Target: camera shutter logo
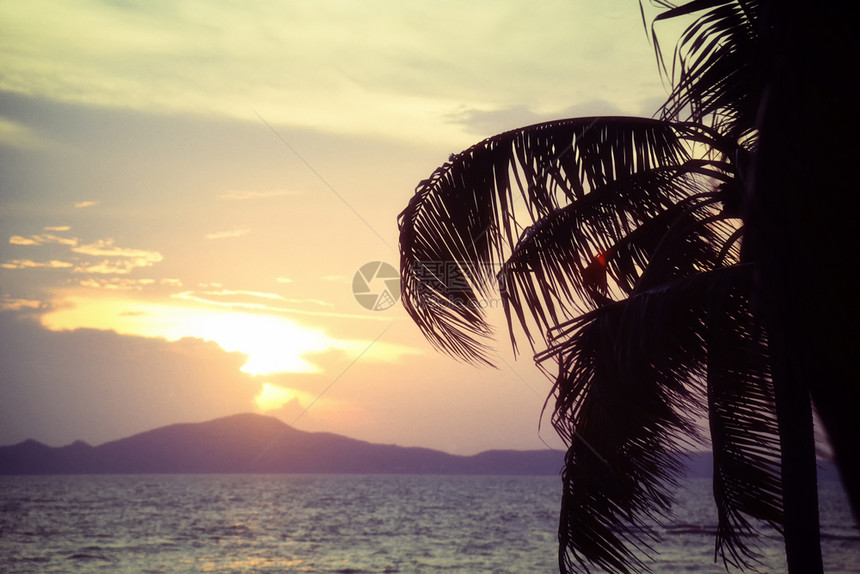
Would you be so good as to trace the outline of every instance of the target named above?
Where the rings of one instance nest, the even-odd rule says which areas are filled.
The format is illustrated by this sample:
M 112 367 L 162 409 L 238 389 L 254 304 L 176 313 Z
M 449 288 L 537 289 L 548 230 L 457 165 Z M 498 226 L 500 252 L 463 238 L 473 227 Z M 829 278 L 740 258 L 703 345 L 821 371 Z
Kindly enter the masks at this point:
M 354 275 L 352 288 L 356 301 L 365 308 L 372 311 L 384 311 L 395 305 L 400 297 L 400 280 L 398 271 L 390 264 L 380 261 L 373 261 L 362 265 Z

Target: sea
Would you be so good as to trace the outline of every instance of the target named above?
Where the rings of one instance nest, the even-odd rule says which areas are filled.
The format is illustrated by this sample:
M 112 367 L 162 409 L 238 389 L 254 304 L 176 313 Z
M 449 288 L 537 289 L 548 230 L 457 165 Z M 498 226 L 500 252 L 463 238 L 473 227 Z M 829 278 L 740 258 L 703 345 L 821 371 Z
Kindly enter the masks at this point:
M 560 489 L 559 477 L 347 475 L 80 475 L 0 477 L 0 572 L 7 573 L 282 573 L 508 573 L 557 572 L 557 525 Z M 678 493 L 674 518 L 657 529 L 663 538 L 651 567 L 654 573 L 726 573 L 722 562 L 714 562 L 714 532 L 717 524 L 708 479 L 690 479 Z M 838 482 L 821 482 L 822 543 L 827 573 L 860 573 L 860 535 Z M 762 572 L 785 572 L 784 549 L 776 532 L 764 531 L 754 539 L 765 561 L 757 567 Z

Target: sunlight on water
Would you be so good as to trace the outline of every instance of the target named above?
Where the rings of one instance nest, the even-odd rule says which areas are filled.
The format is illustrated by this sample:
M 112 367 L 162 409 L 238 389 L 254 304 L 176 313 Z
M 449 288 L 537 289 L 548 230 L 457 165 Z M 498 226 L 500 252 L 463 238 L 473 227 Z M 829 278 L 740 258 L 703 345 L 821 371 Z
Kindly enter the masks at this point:
M 385 476 L 115 476 L 0 477 L 0 564 L 9 574 L 69 572 L 188 573 L 195 572 L 242 573 L 309 572 L 353 573 L 462 572 L 511 573 L 556 571 L 556 527 L 560 481 L 554 477 Z M 666 530 L 654 572 L 725 573 L 723 565 L 714 563 L 714 512 L 708 499 L 709 481 L 694 481 L 681 497 L 685 503 Z M 822 540 L 829 572 L 860 573 L 860 539 L 840 492 L 822 489 Z M 757 539 L 770 564 L 761 570 L 775 573 L 785 569 L 779 539 L 767 534 Z

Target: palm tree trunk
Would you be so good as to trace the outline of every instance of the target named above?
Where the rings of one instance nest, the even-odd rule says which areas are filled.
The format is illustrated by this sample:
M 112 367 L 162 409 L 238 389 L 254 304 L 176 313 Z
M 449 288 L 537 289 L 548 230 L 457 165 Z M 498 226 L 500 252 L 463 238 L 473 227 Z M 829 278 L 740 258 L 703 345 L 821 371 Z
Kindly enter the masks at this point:
M 784 534 L 787 564 L 790 573 L 814 574 L 824 572 L 820 544 L 820 528 L 818 508 L 817 471 L 812 411 L 809 394 L 801 373 L 797 370 L 786 370 L 784 366 L 792 360 L 784 360 L 788 346 L 778 332 L 769 342 L 774 354 L 773 378 L 781 447 L 784 520 Z
M 856 293 L 855 267 L 860 259 L 856 234 L 858 207 L 857 159 L 860 155 L 860 117 L 856 110 L 856 90 L 845 62 L 860 59 L 860 6 L 835 0 L 822 0 L 813 7 L 795 0 L 771 1 L 762 16 L 762 35 L 773 73 L 759 119 L 761 135 L 753 177 L 753 194 L 748 222 L 762 270 L 760 297 L 769 307 L 767 319 L 784 335 L 784 344 L 773 360 L 809 391 L 829 437 L 855 517 L 860 519 L 860 426 L 856 398 L 860 382 L 856 365 L 860 359 L 860 300 Z
M 796 296 L 798 287 L 787 272 L 789 265 L 779 265 L 779 252 L 785 247 L 771 242 L 772 238 L 749 226 L 747 246 L 760 262 L 761 270 L 757 289 L 759 312 L 763 312 L 768 333 L 768 343 L 771 354 L 772 374 L 780 438 L 786 555 L 789 572 L 793 574 L 814 574 L 823 572 L 820 543 L 814 432 L 809 387 L 813 379 L 810 351 L 804 345 L 810 334 L 803 329 L 804 325 L 791 310 L 807 303 Z M 764 173 L 768 159 L 766 155 L 760 159 Z M 761 192 L 762 173 L 756 191 Z
M 856 364 L 860 338 L 860 312 L 852 275 L 857 261 L 856 236 L 856 165 L 858 154 L 856 99 L 844 61 L 858 57 L 858 8 L 835 0 L 823 0 L 813 7 L 795 0 L 769 1 L 761 18 L 764 53 L 772 73 L 760 111 L 759 124 L 761 135 L 755 161 L 747 223 L 749 246 L 761 269 L 757 291 L 768 329 L 783 453 L 785 528 L 788 564 L 791 572 L 821 572 L 813 446 L 811 434 L 811 395 L 828 432 L 856 516 L 860 507 L 860 461 L 856 449 L 860 435 L 860 418 L 856 414 Z

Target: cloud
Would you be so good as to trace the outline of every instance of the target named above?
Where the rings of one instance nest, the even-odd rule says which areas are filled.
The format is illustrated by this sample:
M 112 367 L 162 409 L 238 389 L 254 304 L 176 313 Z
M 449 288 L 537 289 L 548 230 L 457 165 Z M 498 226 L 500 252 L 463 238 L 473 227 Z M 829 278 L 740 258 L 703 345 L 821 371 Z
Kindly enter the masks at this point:
M 0 265 L 0 267 L 8 269 L 46 268 L 53 269 L 58 269 L 69 268 L 74 266 L 72 263 L 63 261 L 55 260 L 44 262 L 38 262 L 27 259 L 14 259 Z
M 27 238 L 20 236 L 13 236 L 9 238 L 9 243 L 13 245 L 26 246 L 34 246 L 41 244 L 33 238 Z
M 130 274 L 135 268 L 152 266 L 151 262 L 145 259 L 137 260 L 119 260 L 111 261 L 105 260 L 99 263 L 93 264 L 83 264 L 75 266 L 74 273 L 87 274 L 122 275 Z
M 41 301 L 7 297 L 9 296 L 0 297 L 0 312 L 5 311 L 10 311 L 33 310 L 39 309 L 43 305 Z
M 51 332 L 16 313 L 0 313 L 0 332 L 3 338 L 0 355 L 0 444 L 12 444 L 30 437 L 54 445 L 66 444 L 78 438 L 96 444 L 178 421 L 200 421 L 254 409 L 254 400 L 260 385 L 239 370 L 246 358 L 240 353 L 227 353 L 214 343 L 191 338 L 174 342 L 158 339 L 119 335 L 113 332 L 87 329 Z
M 262 386 L 260 393 L 255 397 L 255 401 L 258 408 L 262 411 L 278 411 L 278 416 L 282 417 L 292 415 L 291 419 L 295 420 L 304 413 L 309 405 L 314 404 L 319 397 L 315 397 L 309 393 L 275 384 L 265 382 Z M 285 412 L 284 407 L 293 402 L 294 412 Z
M 297 298 L 288 298 L 277 294 L 247 291 L 222 289 L 215 291 L 186 291 L 171 295 L 174 299 L 190 301 L 218 307 L 259 311 L 269 311 L 279 313 L 301 313 L 303 312 L 285 305 L 308 304 L 320 307 L 333 307 L 332 303 L 318 299 L 308 298 L 301 299 Z M 352 315 L 333 315 L 336 316 L 352 317 Z M 310 315 L 314 312 L 305 312 Z M 328 312 L 324 315 L 332 315 Z
M 217 291 L 209 291 L 202 293 L 202 297 L 198 297 L 197 300 L 206 301 L 205 297 L 210 297 L 209 301 L 217 305 L 216 300 L 233 299 L 233 300 L 246 298 L 267 300 L 272 302 L 295 303 L 310 303 L 328 307 L 333 305 L 329 302 L 317 299 L 306 299 L 288 298 L 278 294 L 243 290 L 237 290 L 221 289 Z
M 114 275 L 126 275 L 139 268 L 151 267 L 165 258 L 157 251 L 119 247 L 115 243 L 113 239 L 100 240 L 80 246 L 78 238 L 70 238 L 49 234 L 40 234 L 27 237 L 17 235 L 10 237 L 9 244 L 21 247 L 31 247 L 52 244 L 57 244 L 69 247 L 72 253 L 90 257 L 105 258 L 98 262 L 86 262 L 77 257 L 75 263 L 55 259 L 45 262 L 38 262 L 31 259 L 16 259 L 8 261 L 0 266 L 7 269 L 42 268 L 67 268 L 74 267 L 74 272 L 81 274 Z M 88 286 L 95 286 L 94 282 Z
M 102 257 L 122 257 L 138 259 L 142 258 L 154 262 L 162 261 L 163 257 L 159 253 L 152 251 L 117 247 L 112 239 L 100 240 L 93 243 L 85 245 L 81 245 L 72 249 L 73 252 L 88 255 Z
M 585 102 L 548 113 L 539 113 L 524 105 L 516 105 L 505 108 L 485 109 L 470 108 L 446 115 L 446 119 L 450 122 L 464 127 L 468 132 L 488 136 L 537 123 L 558 119 L 577 117 L 610 116 L 622 115 L 621 109 L 616 105 L 606 100 L 600 99 L 593 99 Z
M 246 235 L 251 232 L 251 228 L 242 228 L 234 227 L 233 229 L 218 232 L 210 233 L 205 235 L 205 239 L 214 240 L 229 238 L 235 238 L 240 237 Z
M 449 122 L 466 127 L 469 132 L 488 136 L 508 130 L 539 122 L 540 115 L 524 105 L 516 105 L 509 108 L 486 110 L 471 108 L 449 114 L 445 117 Z
M 0 117 L 0 145 L 15 147 L 25 149 L 35 149 L 44 146 L 44 142 L 37 133 L 28 127 L 4 118 Z
M 136 279 L 121 277 L 92 277 L 79 281 L 78 284 L 83 287 L 98 289 L 104 289 L 114 291 L 128 291 L 132 290 L 139 291 L 155 283 L 156 281 L 148 278 Z M 85 272 L 79 270 L 75 272 Z
M 59 232 L 68 231 L 71 229 L 70 226 L 47 226 L 42 229 L 45 231 L 52 231 Z
M 638 10 L 618 3 L 547 3 L 538 8 L 518 2 L 496 2 L 491 6 L 461 2 L 421 3 L 374 0 L 358 3 L 324 2 L 325 9 L 259 1 L 220 5 L 191 0 L 181 11 L 162 3 L 136 7 L 133 15 L 106 2 L 60 7 L 44 0 L 23 3 L 7 3 L 0 12 L 0 34 L 6 39 L 0 59 L 0 89 L 88 105 L 181 114 L 189 112 L 257 122 L 256 111 L 270 124 L 322 129 L 330 132 L 383 134 L 392 138 L 444 142 L 459 134 L 438 119 L 463 105 L 487 107 L 527 101 L 542 109 L 558 108 L 590 88 L 622 101 L 641 100 L 641 92 L 661 88 Z M 72 37 L 66 32 L 70 27 L 91 30 L 86 36 Z M 469 34 L 451 33 L 451 21 L 469 29 Z
M 97 205 L 100 203 L 97 201 L 84 201 L 80 202 L 76 202 L 73 207 L 77 209 L 92 207 Z
M 33 246 L 49 244 L 58 244 L 70 246 L 76 246 L 78 243 L 78 239 L 74 238 L 66 238 L 50 234 L 42 234 L 38 235 L 33 235 L 26 237 L 16 235 L 10 237 L 9 242 L 11 244 L 21 246 Z
M 72 252 L 93 257 L 106 257 L 114 259 L 106 259 L 98 263 L 89 264 L 85 263 L 78 264 L 74 269 L 74 273 L 105 274 L 130 274 L 134 269 L 149 267 L 165 259 L 159 252 L 148 250 L 117 247 L 112 239 L 105 239 L 89 244 L 76 246 L 71 249 Z
M 65 297 L 61 306 L 41 317 L 43 325 L 54 330 L 85 328 L 109 329 L 122 334 L 161 337 L 176 341 L 186 337 L 197 337 L 215 341 L 223 348 L 232 351 L 240 351 L 248 357 L 243 372 L 258 374 L 274 372 L 316 372 L 318 367 L 306 359 L 305 355 L 324 351 L 337 346 L 332 338 L 322 329 L 308 326 L 277 313 L 263 313 L 260 305 L 248 312 L 248 306 L 224 304 L 226 308 L 175 303 L 164 304 L 147 299 L 140 299 L 117 293 L 113 297 L 105 294 L 84 293 Z
M 243 290 L 227 290 L 226 289 L 216 292 L 209 292 L 214 295 L 230 296 L 237 295 L 242 296 L 246 296 L 255 298 L 259 298 L 277 301 L 285 301 L 285 298 L 277 294 Z
M 145 311 L 126 311 L 119 314 L 119 316 L 126 317 L 140 317 L 151 316 L 152 313 Z
M 399 363 L 404 357 L 424 355 L 425 351 L 412 347 L 378 340 L 374 342 L 365 340 L 339 340 L 334 347 L 354 357 L 360 357 L 364 360 L 376 362 L 391 363 Z

